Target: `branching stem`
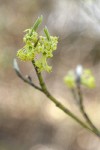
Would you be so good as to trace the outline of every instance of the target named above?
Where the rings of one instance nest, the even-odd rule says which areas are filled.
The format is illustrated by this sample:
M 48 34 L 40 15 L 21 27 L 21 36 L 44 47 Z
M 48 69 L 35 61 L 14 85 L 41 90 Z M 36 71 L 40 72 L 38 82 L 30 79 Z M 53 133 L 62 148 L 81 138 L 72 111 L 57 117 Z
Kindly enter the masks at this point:
M 27 78 L 23 77 L 23 75 L 21 73 L 16 60 L 14 60 L 14 69 L 19 78 L 20 78 L 25 82 L 33 87 L 38 90 L 45 94 L 56 106 L 66 114 L 73 119 L 83 127 L 85 128 L 96 135 L 96 136 L 100 137 L 100 133 L 96 127 L 94 126 L 92 122 L 89 118 L 84 109 L 83 102 L 82 94 L 80 89 L 79 88 L 78 93 L 80 100 L 80 109 L 83 115 L 87 122 L 87 124 L 85 123 L 73 113 L 60 102 L 54 97 L 52 95 L 48 90 L 44 81 L 42 75 L 38 70 L 38 69 L 35 64 L 35 61 L 32 61 L 32 63 L 34 67 L 39 81 L 40 87 L 39 87 L 33 83 L 30 79 L 31 78 Z
M 83 127 L 87 129 L 95 134 L 93 130 L 90 128 L 89 128 L 87 124 L 86 124 L 82 121 L 75 115 L 67 108 L 55 98 L 54 98 L 48 90 L 44 81 L 40 72 L 38 72 L 38 69 L 35 65 L 35 61 L 32 61 L 32 63 L 35 69 L 39 82 L 40 85 L 43 93 L 54 103 L 55 103 L 55 105 L 69 116 L 77 122 Z

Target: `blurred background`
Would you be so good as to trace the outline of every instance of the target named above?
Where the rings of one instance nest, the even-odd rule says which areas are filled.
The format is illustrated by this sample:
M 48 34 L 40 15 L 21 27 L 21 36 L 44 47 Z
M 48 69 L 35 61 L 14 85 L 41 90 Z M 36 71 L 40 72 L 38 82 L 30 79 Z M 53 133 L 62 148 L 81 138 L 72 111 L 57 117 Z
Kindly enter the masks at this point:
M 23 40 L 24 30 L 31 27 L 38 16 L 42 14 L 44 18 L 43 23 L 39 29 L 39 33 L 43 34 L 42 28 L 46 25 L 52 35 L 55 35 L 59 37 L 59 42 L 57 51 L 55 51 L 53 59 L 49 62 L 53 67 L 52 73 L 43 73 L 44 78 L 51 93 L 70 109 L 72 111 L 82 119 L 77 105 L 73 98 L 71 93 L 63 83 L 63 78 L 66 74 L 68 70 L 73 69 L 79 64 L 81 64 L 86 68 L 90 68 L 96 78 L 96 88 L 92 90 L 83 89 L 84 97 L 84 103 L 86 111 L 89 115 L 94 124 L 100 129 L 100 91 L 99 93 L 100 87 L 100 0 L 0 0 L 0 150 L 100 150 L 100 140 L 94 135 L 84 129 L 61 111 L 44 95 L 35 89 L 26 84 L 18 78 L 13 69 L 13 60 L 16 56 L 16 51 L 23 46 Z M 24 63 L 18 60 L 18 63 L 23 74 L 23 76 L 30 75 L 35 83 L 39 84 L 38 83 L 35 72 L 30 62 Z

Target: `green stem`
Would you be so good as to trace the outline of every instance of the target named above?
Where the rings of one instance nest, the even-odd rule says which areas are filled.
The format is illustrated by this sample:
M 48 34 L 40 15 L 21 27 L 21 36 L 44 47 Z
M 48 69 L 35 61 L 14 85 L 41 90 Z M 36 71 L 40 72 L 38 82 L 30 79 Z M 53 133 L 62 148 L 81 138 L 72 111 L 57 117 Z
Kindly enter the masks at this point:
M 64 112 L 78 123 L 83 127 L 94 133 L 93 130 L 88 127 L 88 125 L 87 125 L 82 121 L 68 109 L 55 98 L 51 95 L 49 91 L 48 91 L 44 81 L 40 72 L 38 72 L 38 68 L 35 66 L 35 62 L 33 60 L 32 63 L 33 64 L 38 78 L 40 86 L 41 86 L 42 90 L 43 93 L 54 103 L 55 103 L 56 106 Z
M 79 98 L 79 102 L 80 110 L 83 116 L 87 122 L 90 127 L 91 127 L 95 134 L 99 136 L 100 138 L 100 132 L 95 126 L 92 122 L 89 117 L 85 111 L 83 103 L 83 98 L 81 90 L 80 84 L 77 84 L 77 90 Z
M 23 80 L 24 82 L 30 85 L 36 89 L 42 92 L 42 89 L 36 85 L 32 82 L 30 77 L 28 78 L 23 77 L 23 75 L 22 75 L 18 66 L 18 64 L 15 58 L 13 62 L 13 67 L 15 71 L 19 78 Z

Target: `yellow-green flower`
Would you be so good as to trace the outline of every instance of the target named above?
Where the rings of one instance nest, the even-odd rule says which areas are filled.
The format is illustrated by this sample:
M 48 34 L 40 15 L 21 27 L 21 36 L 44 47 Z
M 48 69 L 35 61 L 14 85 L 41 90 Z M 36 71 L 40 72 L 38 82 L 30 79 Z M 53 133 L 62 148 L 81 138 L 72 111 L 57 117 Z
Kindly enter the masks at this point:
M 41 72 L 44 70 L 48 72 L 51 72 L 52 68 L 52 67 L 47 64 L 47 62 L 46 58 L 47 60 L 46 56 L 42 56 L 40 59 L 35 61 L 35 65 L 38 67 L 38 71 Z
M 96 84 L 95 86 L 95 80 L 94 76 L 93 76 L 91 71 L 88 69 L 84 70 L 84 71 L 81 77 L 81 84 L 89 88 L 95 88 Z
M 23 49 L 18 50 L 17 55 L 18 58 L 23 61 L 32 61 L 34 58 L 35 53 L 34 55 L 34 49 L 30 49 L 29 51 L 29 47 L 26 46 L 22 48 Z
M 52 67 L 47 64 L 48 57 L 49 58 L 53 57 L 53 51 L 55 51 L 57 49 L 58 37 L 56 37 L 50 36 L 49 32 L 46 26 L 44 29 L 45 37 L 43 36 L 39 36 L 37 32 L 36 31 L 36 30 L 41 22 L 42 21 L 42 17 L 41 17 L 37 19 L 33 27 L 29 29 L 25 30 L 26 33 L 23 39 L 23 40 L 25 44 L 25 45 L 22 49 L 18 50 L 17 55 L 17 57 L 23 61 L 32 61 L 32 60 L 36 61 L 35 64 L 37 67 L 39 72 L 41 72 L 45 70 L 45 71 L 50 72 L 52 68 Z M 36 59 L 38 56 L 39 54 L 41 57 L 37 59 Z
M 73 72 L 70 72 L 66 75 L 68 76 L 65 76 L 64 80 L 65 84 L 69 87 L 68 88 L 74 89 L 72 88 L 75 88 L 76 84 L 75 81 L 75 77 Z
M 67 86 L 72 89 L 73 88 L 77 87 L 77 84 L 79 84 L 91 89 L 94 88 L 95 88 L 96 84 L 95 86 L 95 79 L 93 75 L 92 74 L 91 70 L 89 69 L 82 69 L 80 67 L 79 73 L 78 71 L 78 75 L 76 71 L 78 70 L 71 72 L 70 72 L 65 76 L 64 80 Z M 80 69 L 81 70 L 81 74 L 80 71 Z

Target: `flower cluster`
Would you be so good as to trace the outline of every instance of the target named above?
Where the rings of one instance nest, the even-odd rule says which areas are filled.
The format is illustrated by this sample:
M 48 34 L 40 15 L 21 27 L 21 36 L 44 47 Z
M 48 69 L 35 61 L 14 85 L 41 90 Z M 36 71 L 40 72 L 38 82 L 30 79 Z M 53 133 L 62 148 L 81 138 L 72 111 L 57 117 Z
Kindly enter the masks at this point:
M 35 60 L 35 64 L 38 69 L 39 72 L 42 72 L 44 70 L 48 72 L 50 72 L 52 69 L 52 67 L 47 64 L 47 59 L 53 57 L 53 51 L 57 49 L 58 38 L 56 37 L 50 36 L 49 32 L 48 31 L 47 27 L 44 28 L 45 37 L 43 36 L 39 36 L 37 32 L 35 31 L 37 27 L 38 26 L 39 26 L 40 21 L 39 19 L 41 18 L 38 18 L 38 19 L 35 23 L 33 27 L 34 28 L 28 29 L 25 31 L 26 33 L 23 39 L 24 43 L 25 41 L 25 45 L 22 49 L 18 50 L 17 54 L 18 58 L 24 61 L 31 61 Z
M 82 75 L 81 80 L 81 84 L 82 84 L 87 87 L 90 88 L 94 88 L 95 86 L 95 79 L 93 75 L 92 74 L 91 70 L 87 69 L 85 69 Z
M 49 41 L 46 37 L 40 36 L 39 39 L 38 43 L 35 49 L 36 52 L 41 55 L 39 60 L 38 58 L 35 62 L 36 66 L 38 67 L 40 72 L 44 70 L 47 70 L 45 71 L 50 72 L 52 68 L 52 67 L 47 64 L 47 59 L 53 57 L 53 51 L 57 49 L 58 38 L 56 37 L 50 36 L 50 37 Z
M 25 43 L 25 45 L 22 49 L 18 50 L 17 54 L 18 58 L 19 58 L 24 61 L 32 61 L 34 59 L 35 55 L 35 46 L 34 46 L 38 39 L 38 35 L 34 30 L 31 35 L 31 30 L 33 29 L 29 29 L 25 31 L 28 32 L 26 34 L 23 39 L 23 40 Z
M 65 76 L 64 80 L 67 86 L 71 89 L 75 88 L 77 85 L 78 84 L 80 84 L 88 88 L 94 88 L 95 86 L 95 79 L 93 75 L 92 74 L 91 70 L 87 69 L 83 69 L 85 70 L 81 70 L 81 73 L 77 72 L 78 70 L 73 71 L 69 71 L 67 75 L 68 76 Z

